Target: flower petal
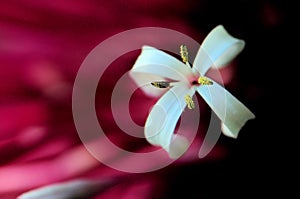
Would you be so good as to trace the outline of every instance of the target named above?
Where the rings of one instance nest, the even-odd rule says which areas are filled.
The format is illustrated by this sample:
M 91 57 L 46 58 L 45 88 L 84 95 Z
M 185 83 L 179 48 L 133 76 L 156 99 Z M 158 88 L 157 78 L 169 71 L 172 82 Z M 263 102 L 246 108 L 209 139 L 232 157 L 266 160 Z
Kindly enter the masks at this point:
M 162 95 L 162 94 L 166 92 L 166 89 L 157 88 L 151 85 L 150 83 L 152 82 L 167 81 L 167 80 L 159 76 L 145 73 L 140 73 L 130 72 L 130 77 L 133 79 L 135 83 L 138 88 L 142 89 L 145 94 L 152 97 L 158 97 Z
M 243 40 L 240 40 L 229 35 L 222 25 L 219 25 L 213 29 L 207 36 L 204 40 L 199 49 L 196 55 L 195 59 L 193 63 L 193 69 L 197 70 L 203 77 L 210 67 L 214 67 L 219 68 L 227 64 L 232 60 L 243 50 L 245 43 Z
M 237 137 L 240 130 L 245 123 L 250 119 L 256 118 L 250 110 L 231 94 L 223 87 L 217 83 L 212 80 L 214 85 L 204 86 L 198 86 L 197 90 L 202 97 L 221 120 L 223 124 L 222 125 L 222 132 L 227 136 L 235 138 Z
M 186 139 L 179 135 L 175 136 L 173 133 L 179 118 L 186 105 L 184 97 L 186 95 L 194 96 L 195 90 L 190 88 L 187 84 L 180 82 L 162 96 L 154 106 L 151 111 L 147 119 L 145 126 L 145 136 L 148 142 L 154 145 L 160 146 L 164 148 L 169 154 L 170 158 L 175 158 L 181 155 L 187 148 L 188 143 Z
M 189 142 L 187 138 L 181 135 L 175 134 L 173 135 L 172 136 L 172 142 L 170 143 L 169 150 L 169 157 L 173 159 L 179 158 L 187 149 L 189 145 Z
M 153 47 L 147 46 L 143 46 L 141 53 L 130 72 L 130 75 L 133 79 L 137 85 L 142 86 L 141 89 L 143 89 L 146 94 L 154 95 L 152 90 L 164 90 L 162 89 L 158 89 L 151 86 L 146 86 L 152 82 L 157 81 L 164 81 L 167 79 L 175 81 L 181 81 L 185 82 L 189 81 L 186 78 L 192 73 L 192 69 L 180 61 L 168 54 L 164 52 Z M 160 93 L 162 92 L 157 92 Z
M 56 199 L 77 198 L 86 198 L 96 193 L 101 191 L 110 184 L 113 182 L 109 181 L 106 182 L 104 181 L 85 180 L 74 180 L 74 181 L 59 183 L 46 186 L 27 192 L 19 196 L 18 195 L 18 199 L 38 199 L 42 198 L 51 199 Z

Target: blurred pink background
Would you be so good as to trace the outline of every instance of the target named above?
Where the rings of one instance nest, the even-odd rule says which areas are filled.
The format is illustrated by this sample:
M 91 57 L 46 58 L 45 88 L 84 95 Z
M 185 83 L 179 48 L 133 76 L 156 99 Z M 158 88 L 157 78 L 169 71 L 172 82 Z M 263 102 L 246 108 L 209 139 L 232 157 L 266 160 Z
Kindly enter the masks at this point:
M 244 0 L 238 1 L 172 0 L 127 0 L 106 1 L 98 0 L 57 1 L 11 0 L 1 0 L 0 5 L 0 199 L 12 199 L 27 191 L 55 183 L 78 179 L 103 180 L 103 184 L 111 179 L 116 182 L 99 189 L 91 198 L 103 199 L 108 198 L 212 198 L 220 195 L 240 198 L 234 190 L 238 189 L 254 195 L 261 190 L 261 184 L 269 179 L 267 166 L 260 161 L 269 152 L 264 150 L 269 133 L 261 134 L 260 140 L 256 140 L 259 126 L 264 126 L 263 118 L 271 107 L 265 105 L 274 88 L 269 86 L 269 74 L 277 75 L 278 71 L 269 71 L 269 65 L 277 66 L 282 63 L 281 59 L 272 62 L 272 57 L 281 56 L 273 47 L 273 39 L 283 35 L 287 19 L 287 6 L 280 1 L 256 1 Z M 197 150 L 202 137 L 201 130 L 206 128 L 207 123 L 205 119 L 209 112 L 207 105 L 200 104 L 204 119 L 199 130 L 199 135 L 195 141 L 196 148 L 192 145 L 186 156 L 162 170 L 144 174 L 132 174 L 115 171 L 94 159 L 82 145 L 75 128 L 72 116 L 72 86 L 80 65 L 89 52 L 102 41 L 115 34 L 132 28 L 152 26 L 173 29 L 191 37 L 200 43 L 209 31 L 218 24 L 222 24 L 231 34 L 246 41 L 246 48 L 232 65 L 221 72 L 226 82 L 227 89 L 250 108 L 259 118 L 246 124 L 236 141 L 222 136 L 209 156 L 203 159 L 197 159 Z M 144 139 L 134 139 L 122 134 L 118 129 L 107 106 L 112 87 L 117 78 L 132 67 L 139 52 L 133 52 L 122 61 L 116 62 L 120 69 L 108 71 L 108 76 L 103 79 L 107 88 L 98 92 L 96 104 L 100 122 L 108 131 L 108 136 L 117 144 L 128 150 L 138 151 L 149 150 L 150 145 Z M 148 109 L 155 101 L 137 93 L 136 102 L 137 108 L 145 103 L 145 109 L 132 110 L 133 118 L 141 125 L 147 117 Z M 243 182 L 256 180 L 260 176 L 260 183 L 252 186 L 242 186 Z M 131 160 L 120 160 L 120 164 L 132 163 L 144 165 Z M 265 173 L 265 178 L 259 175 L 250 175 L 248 171 Z M 237 183 L 232 186 L 226 183 L 229 178 Z M 118 160 L 114 154 L 105 154 Z M 242 168 L 242 172 L 237 172 L 236 168 Z M 278 46 L 285 45 L 277 41 Z

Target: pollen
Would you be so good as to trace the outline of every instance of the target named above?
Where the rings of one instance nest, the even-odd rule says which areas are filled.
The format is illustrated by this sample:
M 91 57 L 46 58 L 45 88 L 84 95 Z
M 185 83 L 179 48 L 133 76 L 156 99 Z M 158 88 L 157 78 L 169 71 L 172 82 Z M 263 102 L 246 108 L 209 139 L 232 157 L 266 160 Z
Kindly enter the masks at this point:
M 187 105 L 188 109 L 194 109 L 195 107 L 195 105 L 191 96 L 189 95 L 185 95 L 184 99 L 185 97 L 185 101 Z
M 214 83 L 212 81 L 205 77 L 201 76 L 200 78 L 199 76 L 198 83 L 201 85 L 211 85 Z
M 181 45 L 180 48 L 180 54 L 182 59 L 184 63 L 188 63 L 188 51 L 186 45 Z
M 162 81 L 158 81 L 156 82 L 151 82 L 151 85 L 157 88 L 166 88 L 170 87 L 170 83 L 168 82 Z

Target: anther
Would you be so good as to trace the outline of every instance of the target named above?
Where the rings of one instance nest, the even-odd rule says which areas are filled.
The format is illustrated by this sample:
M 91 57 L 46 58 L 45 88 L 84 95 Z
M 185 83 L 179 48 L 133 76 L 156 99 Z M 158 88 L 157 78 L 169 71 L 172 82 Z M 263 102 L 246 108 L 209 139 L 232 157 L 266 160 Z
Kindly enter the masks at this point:
M 181 45 L 180 48 L 180 54 L 182 59 L 184 63 L 188 63 L 188 51 L 186 45 Z
M 195 107 L 195 105 L 193 101 L 191 96 L 189 95 L 185 95 L 185 97 L 184 98 L 187 105 L 188 109 L 194 109 Z
M 162 81 L 158 81 L 156 82 L 151 82 L 151 85 L 157 88 L 166 88 L 170 87 L 170 83 L 168 82 Z
M 201 76 L 200 78 L 199 76 L 198 83 L 201 85 L 211 85 L 214 83 L 212 81 L 205 77 Z

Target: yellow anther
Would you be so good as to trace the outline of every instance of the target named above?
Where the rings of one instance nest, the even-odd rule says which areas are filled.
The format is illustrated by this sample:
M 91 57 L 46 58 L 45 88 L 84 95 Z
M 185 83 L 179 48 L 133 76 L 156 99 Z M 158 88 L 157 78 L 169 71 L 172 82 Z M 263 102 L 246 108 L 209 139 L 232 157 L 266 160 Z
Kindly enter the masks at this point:
M 185 97 L 184 98 L 187 105 L 188 109 L 194 109 L 195 107 L 195 105 L 191 96 L 189 95 L 185 95 Z
M 151 82 L 151 85 L 157 88 L 167 88 L 171 85 L 169 84 L 171 83 L 162 81 L 158 81 L 156 82 Z
M 180 48 L 180 54 L 182 59 L 184 63 L 188 63 L 188 51 L 186 45 L 181 45 Z
M 211 85 L 214 83 L 212 81 L 205 77 L 201 76 L 200 78 L 199 76 L 198 83 L 201 85 Z

